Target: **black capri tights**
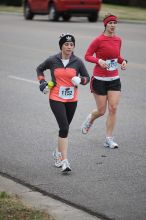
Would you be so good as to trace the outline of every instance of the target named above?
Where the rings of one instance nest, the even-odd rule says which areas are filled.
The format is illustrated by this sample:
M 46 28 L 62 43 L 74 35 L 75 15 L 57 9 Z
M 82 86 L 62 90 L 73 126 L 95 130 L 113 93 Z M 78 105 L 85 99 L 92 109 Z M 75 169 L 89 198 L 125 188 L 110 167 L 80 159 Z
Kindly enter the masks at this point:
M 50 106 L 53 113 L 57 121 L 59 128 L 59 137 L 64 138 L 66 138 L 68 135 L 69 130 L 69 126 L 72 120 L 77 106 L 77 102 L 69 102 L 65 103 L 57 101 L 51 100 L 50 98 L 49 102 L 50 100 Z

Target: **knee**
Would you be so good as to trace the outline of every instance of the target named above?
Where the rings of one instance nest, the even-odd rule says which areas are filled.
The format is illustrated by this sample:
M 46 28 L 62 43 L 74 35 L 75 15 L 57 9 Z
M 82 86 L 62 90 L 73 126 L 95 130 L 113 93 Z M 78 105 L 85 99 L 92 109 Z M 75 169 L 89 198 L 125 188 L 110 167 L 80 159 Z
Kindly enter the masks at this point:
M 100 117 L 104 115 L 105 113 L 105 109 L 99 109 L 98 112 L 98 116 Z
M 116 105 L 113 105 L 109 106 L 109 113 L 112 114 L 116 114 L 117 108 L 117 106 Z
M 60 128 L 59 133 L 59 137 L 64 138 L 66 138 L 68 135 L 69 130 L 69 126 L 64 127 Z
M 91 113 L 93 118 L 95 119 L 104 115 L 105 113 L 105 108 L 99 108 L 98 110 L 94 109 Z

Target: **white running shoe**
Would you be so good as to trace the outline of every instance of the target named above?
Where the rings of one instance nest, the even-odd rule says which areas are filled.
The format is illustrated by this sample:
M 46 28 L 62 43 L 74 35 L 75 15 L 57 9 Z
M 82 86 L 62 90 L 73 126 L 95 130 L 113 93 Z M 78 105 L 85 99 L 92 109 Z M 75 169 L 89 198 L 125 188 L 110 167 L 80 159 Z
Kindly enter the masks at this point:
M 67 159 L 66 159 L 62 161 L 62 172 L 65 172 L 63 173 L 71 171 L 70 165 Z
M 60 167 L 62 167 L 62 156 L 60 151 L 59 153 L 56 149 L 53 153 L 53 157 L 55 161 L 55 166 L 59 168 Z
M 91 122 L 91 114 L 89 114 L 86 119 L 83 123 L 81 128 L 82 134 L 87 134 L 89 130 L 93 124 L 93 122 Z
M 118 148 L 118 145 L 115 141 L 114 143 L 113 137 L 106 137 L 106 139 L 104 143 L 104 147 L 108 147 L 112 149 Z

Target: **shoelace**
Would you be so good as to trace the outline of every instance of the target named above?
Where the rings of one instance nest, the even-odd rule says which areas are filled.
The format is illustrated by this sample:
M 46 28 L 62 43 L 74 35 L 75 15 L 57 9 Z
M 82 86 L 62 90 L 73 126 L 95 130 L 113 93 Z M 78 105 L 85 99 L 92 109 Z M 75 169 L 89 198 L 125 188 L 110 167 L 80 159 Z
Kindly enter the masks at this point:
M 117 144 L 115 143 L 113 138 L 109 138 L 107 141 L 109 144 L 113 145 Z

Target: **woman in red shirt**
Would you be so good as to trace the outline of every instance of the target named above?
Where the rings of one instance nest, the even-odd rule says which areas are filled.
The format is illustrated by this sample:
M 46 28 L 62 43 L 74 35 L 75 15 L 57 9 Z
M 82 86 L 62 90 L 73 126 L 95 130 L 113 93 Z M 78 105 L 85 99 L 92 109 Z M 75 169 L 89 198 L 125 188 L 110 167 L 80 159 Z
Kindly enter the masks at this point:
M 67 153 L 68 147 L 68 139 L 69 127 L 75 113 L 77 105 L 78 97 L 78 84 L 86 85 L 90 81 L 90 77 L 84 64 L 80 58 L 74 55 L 75 39 L 73 35 L 67 33 L 60 36 L 59 45 L 61 52 L 52 56 L 47 59 L 37 67 L 37 73 L 38 79 L 40 83 L 40 88 L 41 92 L 45 93 L 49 83 L 45 80 L 45 76 L 44 71 L 49 69 L 51 74 L 52 82 L 53 80 L 54 86 L 50 90 L 48 96 L 50 104 L 51 109 L 55 117 L 59 127 L 58 142 L 58 146 L 56 150 L 55 150 L 53 154 L 55 161 L 55 167 L 62 167 L 62 172 L 66 172 L 71 171 L 70 164 L 68 161 Z
M 94 68 L 93 75 L 91 79 L 90 85 L 91 91 L 95 99 L 97 109 L 92 111 L 88 116 L 82 126 L 82 133 L 87 134 L 93 123 L 95 119 L 99 118 L 105 114 L 107 107 L 108 109 L 108 115 L 106 123 L 106 138 L 104 144 L 105 147 L 113 148 L 118 148 L 118 144 L 113 140 L 113 131 L 116 121 L 116 117 L 117 107 L 119 103 L 121 87 L 121 84 L 118 69 L 118 64 L 120 64 L 122 70 L 125 70 L 127 66 L 127 60 L 121 57 L 120 53 L 121 45 L 121 39 L 115 35 L 115 31 L 117 23 L 117 17 L 111 14 L 108 14 L 103 21 L 105 29 L 103 33 L 92 41 L 85 55 L 85 60 L 92 63 L 96 64 Z

